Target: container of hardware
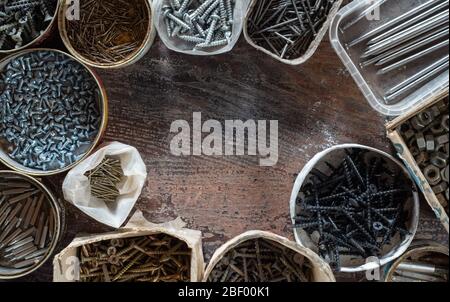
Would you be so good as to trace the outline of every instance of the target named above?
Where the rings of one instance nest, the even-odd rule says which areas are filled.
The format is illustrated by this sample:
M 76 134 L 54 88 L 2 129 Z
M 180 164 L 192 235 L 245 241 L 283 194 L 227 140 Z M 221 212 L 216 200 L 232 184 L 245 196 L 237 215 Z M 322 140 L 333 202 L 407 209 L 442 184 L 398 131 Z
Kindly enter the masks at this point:
M 8 55 L 30 47 L 35 47 L 41 44 L 50 37 L 56 28 L 57 21 L 56 15 L 60 4 L 60 0 L 39 0 L 37 5 L 33 3 L 23 5 L 22 9 L 11 8 L 11 6 L 19 5 L 21 4 L 9 3 L 5 0 L 0 6 L 0 15 L 2 16 L 0 20 L 0 55 Z
M 80 6 L 80 19 L 73 18 L 68 19 L 66 15 L 72 10 L 70 3 L 60 6 L 58 16 L 58 24 L 61 38 L 70 53 L 80 61 L 87 65 L 98 68 L 108 69 L 121 68 L 134 64 L 145 56 L 153 44 L 156 35 L 156 31 L 153 20 L 153 7 L 150 0 L 136 0 L 134 1 L 81 1 Z
M 335 282 L 334 276 L 328 264 L 323 261 L 320 257 L 309 249 L 303 247 L 283 237 L 269 232 L 261 231 L 249 231 L 232 239 L 220 247 L 214 254 L 206 269 L 203 281 L 206 282 L 280 282 L 284 281 L 295 282 Z M 267 270 L 268 267 L 274 268 L 274 271 Z M 250 265 L 253 265 L 254 269 L 250 270 Z M 261 265 L 262 261 L 267 263 Z
M 448 202 L 448 158 L 449 154 L 448 147 L 448 141 L 449 137 L 448 130 L 448 98 L 449 92 L 448 87 L 431 96 L 424 102 L 417 105 L 401 116 L 390 122 L 386 125 L 388 136 L 394 145 L 398 155 L 403 161 L 413 177 L 434 212 L 445 228 L 448 233 L 449 229 Z M 435 149 L 427 152 L 428 148 Z M 442 158 L 442 163 L 437 159 Z M 420 124 L 425 121 L 425 125 Z
M 180 218 L 164 224 L 154 224 L 147 221 L 140 211 L 136 211 L 126 226 L 114 232 L 102 234 L 81 236 L 76 238 L 54 258 L 53 265 L 54 272 L 53 282 L 101 281 L 181 281 L 198 282 L 202 280 L 204 269 L 204 264 L 202 248 L 201 232 L 184 228 L 185 224 Z M 130 270 L 130 274 L 141 274 L 140 269 L 146 270 L 146 264 L 142 264 L 140 268 L 132 267 L 139 261 L 143 261 L 142 257 L 153 256 L 163 257 L 174 256 L 177 252 L 177 256 L 188 256 L 187 260 L 183 257 L 185 266 L 181 267 L 176 259 L 160 259 L 154 262 L 155 266 L 163 267 L 168 270 L 164 265 L 168 262 L 170 267 L 176 267 L 183 271 L 183 277 L 176 276 L 168 280 L 161 275 L 169 272 L 164 270 L 162 274 L 155 268 L 150 272 L 153 276 L 145 275 L 133 280 L 127 278 L 136 276 L 128 276 L 125 271 Z M 174 246 L 160 242 L 168 240 L 151 238 L 155 237 L 164 236 L 178 242 Z M 105 249 L 99 246 L 105 243 L 111 245 Z M 104 253 L 108 253 L 108 260 L 104 259 Z M 98 272 L 102 273 L 98 275 L 85 275 Z M 187 251 L 178 251 L 183 246 Z M 90 264 L 94 267 L 85 267 Z M 93 246 L 97 253 L 91 249 Z M 121 245 L 118 241 L 124 242 Z M 95 278 L 87 280 L 87 278 Z
M 385 282 L 448 282 L 449 258 L 449 247 L 426 240 L 422 241 L 414 242 L 405 254 L 401 256 L 398 260 L 386 267 Z
M 179 52 L 191 55 L 215 55 L 230 52 L 237 42 L 242 31 L 244 17 L 250 0 L 210 0 L 202 1 L 196 0 L 192 1 L 188 0 L 173 1 L 167 0 L 154 0 L 155 10 L 155 22 L 159 36 L 168 49 Z M 215 31 L 210 29 L 218 27 Z
M 245 18 L 243 31 L 246 41 L 253 47 L 286 64 L 295 65 L 299 65 L 304 63 L 313 56 L 327 32 L 330 24 L 342 4 L 343 0 L 323 1 L 290 1 L 281 1 L 253 0 L 250 5 Z M 282 31 L 273 31 L 279 25 L 288 22 L 287 26 Z M 290 44 L 300 49 L 289 49 Z M 267 37 L 263 32 L 268 32 L 273 36 Z M 292 37 L 298 37 L 298 40 L 292 40 Z M 275 17 L 277 18 L 276 22 L 271 22 Z M 264 25 L 268 26 L 263 29 L 259 28 Z M 289 18 L 287 21 L 283 17 Z M 278 45 L 273 45 L 276 41 Z
M 335 271 L 346 272 L 355 272 L 378 268 L 394 260 L 404 253 L 410 245 L 417 230 L 419 214 L 419 195 L 415 184 L 407 170 L 402 164 L 389 154 L 370 147 L 354 144 L 346 144 L 332 147 L 319 153 L 305 166 L 296 179 L 291 196 L 290 211 L 296 241 L 301 245 L 309 248 L 320 255 Z
M 53 254 L 64 232 L 65 222 L 65 214 L 64 207 L 51 191 L 39 180 L 18 172 L 10 171 L 0 171 L 0 280 L 13 279 L 25 276 L 39 269 Z
M 79 162 L 88 156 L 99 142 L 106 128 L 108 114 L 106 90 L 98 76 L 86 66 L 67 54 L 58 50 L 46 49 L 29 49 L 10 56 L 0 61 L 0 71 L 5 79 L 0 84 L 0 154 L 0 162 L 4 163 L 8 168 L 34 176 L 46 176 L 61 173 L 71 169 Z M 23 132 L 29 139 L 25 139 Z M 32 68 L 35 72 L 29 72 Z
M 371 106 L 377 111 L 384 115 L 391 116 L 397 116 L 406 112 L 415 105 L 423 101 L 449 84 L 448 61 L 448 1 L 436 0 L 388 0 L 360 1 L 352 2 L 340 10 L 333 21 L 330 28 L 330 39 L 333 47 L 354 79 Z
M 63 183 L 63 191 L 65 199 L 89 216 L 102 223 L 115 228 L 119 228 L 124 222 L 130 213 L 141 193 L 147 176 L 147 172 L 145 164 L 136 148 L 117 142 L 111 142 L 103 146 L 98 150 L 80 163 L 68 173 Z

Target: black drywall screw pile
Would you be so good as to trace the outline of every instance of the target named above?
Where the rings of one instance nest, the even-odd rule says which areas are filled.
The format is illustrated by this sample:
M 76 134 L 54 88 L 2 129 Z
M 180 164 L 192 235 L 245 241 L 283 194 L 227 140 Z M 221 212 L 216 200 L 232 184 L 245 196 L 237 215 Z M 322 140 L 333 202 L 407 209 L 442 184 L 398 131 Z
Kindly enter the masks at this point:
M 445 208 L 448 214 L 449 188 L 449 120 L 448 97 L 434 105 L 422 111 L 412 118 L 401 125 L 398 129 L 424 175 L 441 205 Z
M 14 175 L 0 175 L 0 266 L 9 268 L 22 269 L 34 266 L 42 260 L 47 253 L 51 241 L 54 240 L 55 226 L 54 212 L 49 203 L 47 196 L 32 184 L 22 177 Z
M 8 1 L 0 1 L 0 50 L 10 50 L 24 46 L 41 35 L 54 17 L 57 5 L 57 0 L 12 0 Z
M 191 252 L 186 243 L 175 238 L 164 234 L 153 235 L 131 238 L 122 238 L 103 241 L 82 246 L 79 251 L 80 257 L 80 281 L 85 282 L 184 282 L 190 281 L 191 257 Z
M 85 67 L 61 53 L 50 51 L 37 51 L 19 57 L 11 61 L 1 73 L 0 86 L 0 145 L 11 158 L 26 167 L 45 171 L 63 168 L 78 160 L 90 147 L 99 130 L 100 116 L 98 106 L 99 90 L 92 76 Z
M 209 282 L 307 282 L 312 281 L 312 266 L 308 259 L 292 250 L 274 241 L 263 239 L 256 239 L 243 242 L 228 252 L 213 269 L 208 279 Z
M 412 185 L 399 168 L 389 166 L 385 159 L 373 152 L 356 149 L 346 152 L 345 159 L 336 167 L 327 162 L 327 164 L 332 173 L 328 175 L 317 170 L 312 170 L 309 182 L 302 187 L 297 203 L 298 207 L 295 228 L 302 228 L 309 234 L 318 233 L 316 240 L 320 256 L 328 262 L 335 270 L 339 270 L 341 266 L 341 257 L 345 255 L 360 258 L 367 258 L 371 256 L 381 256 L 383 247 L 391 242 L 398 233 L 402 239 L 408 232 L 405 225 L 407 214 L 405 207 L 411 195 Z
M 258 0 L 251 12 L 247 21 L 247 26 L 248 34 L 255 44 L 262 47 L 283 59 L 295 59 L 303 55 L 309 47 L 325 21 L 333 5 L 337 1 L 333 0 Z

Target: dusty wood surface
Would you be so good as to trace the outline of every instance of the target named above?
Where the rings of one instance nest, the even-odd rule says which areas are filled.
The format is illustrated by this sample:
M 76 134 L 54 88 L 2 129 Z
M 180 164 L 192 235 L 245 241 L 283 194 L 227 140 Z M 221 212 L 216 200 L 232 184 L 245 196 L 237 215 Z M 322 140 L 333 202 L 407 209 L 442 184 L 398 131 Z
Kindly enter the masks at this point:
M 169 51 L 158 41 L 139 63 L 125 69 L 113 71 L 98 71 L 106 86 L 110 100 L 110 121 L 105 140 L 116 140 L 135 146 L 141 153 L 148 167 L 148 181 L 136 206 L 151 222 L 164 222 L 180 217 L 192 228 L 203 232 L 204 252 L 208 261 L 215 249 L 229 239 L 247 230 L 267 230 L 293 239 L 289 216 L 289 202 L 292 186 L 297 174 L 312 156 L 328 147 L 342 143 L 359 143 L 392 152 L 384 127 L 385 119 L 372 110 L 328 43 L 324 42 L 314 57 L 304 65 L 296 67 L 284 65 L 254 50 L 242 39 L 231 53 L 214 57 L 192 57 Z M 177 157 L 170 154 L 169 145 L 172 136 L 169 130 L 172 122 L 179 119 L 191 121 L 193 112 L 202 112 L 203 119 L 279 120 L 279 161 L 275 167 L 260 167 L 255 157 Z M 67 204 L 67 232 L 61 246 L 65 246 L 77 233 L 97 233 L 109 230 Z M 422 213 L 418 239 L 431 239 L 448 244 L 448 236 L 425 204 Z M 52 268 L 50 262 L 37 272 L 22 281 L 52 281 Z M 339 281 L 360 280 L 365 276 L 338 275 Z

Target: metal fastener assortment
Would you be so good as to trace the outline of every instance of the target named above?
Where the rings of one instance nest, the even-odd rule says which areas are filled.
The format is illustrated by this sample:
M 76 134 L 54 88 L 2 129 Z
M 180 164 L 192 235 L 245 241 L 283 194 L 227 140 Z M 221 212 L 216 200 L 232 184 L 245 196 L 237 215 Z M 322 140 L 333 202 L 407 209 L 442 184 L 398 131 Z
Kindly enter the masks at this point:
M 82 1 L 80 4 L 80 14 L 81 20 L 65 20 L 66 24 L 66 34 L 71 47 L 80 55 L 85 59 L 95 63 L 106 64 L 112 64 L 126 60 L 136 53 L 142 46 L 145 41 L 151 19 L 150 13 L 145 0 L 133 1 L 115 0 L 117 1 Z
M 435 253 L 423 253 L 419 255 L 412 255 L 397 265 L 392 277 L 392 282 L 448 282 L 449 268 L 448 256 Z
M 449 154 L 449 119 L 448 98 L 441 101 L 435 105 L 422 111 L 401 126 L 399 130 L 408 147 L 422 171 L 426 179 L 432 188 L 442 206 L 448 211 L 449 193 L 449 164 L 448 160 Z
M 120 194 L 118 187 L 118 184 L 122 181 L 124 174 L 122 169 L 120 160 L 109 157 L 105 157 L 103 161 L 93 170 L 86 173 L 87 178 L 88 177 L 91 187 L 91 194 L 95 197 L 100 199 L 106 202 L 115 202 Z
M 167 2 L 168 4 L 163 6 L 162 11 L 167 32 L 167 34 L 170 38 L 175 39 L 188 45 L 192 45 L 192 49 L 197 49 L 220 48 L 229 44 L 232 36 L 235 0 L 172 0 Z
M 318 248 L 319 255 L 330 264 L 333 269 L 340 270 L 341 266 L 341 261 L 344 256 L 353 259 L 365 259 L 371 256 L 382 256 L 386 252 L 386 248 L 409 233 L 406 225 L 408 217 L 407 204 L 411 197 L 412 184 L 399 168 L 389 164 L 384 157 L 371 151 L 359 149 L 346 149 L 346 156 L 338 166 L 325 162 L 332 174 L 326 174 L 316 169 L 311 170 L 309 181 L 303 185 L 297 199 L 298 209 L 294 227 L 306 231 Z
M 41 0 L 31 1 L 16 0 L 12 1 L 0 1 L 0 50 L 13 50 L 25 46 L 37 38 L 43 33 L 55 16 L 57 4 L 57 0 Z
M 175 238 L 164 234 L 158 234 L 132 238 L 121 238 L 108 240 L 94 243 L 82 246 L 79 251 L 80 256 L 80 281 L 85 282 L 184 282 L 190 281 L 190 272 L 191 252 L 186 243 Z
M 274 241 L 263 239 L 256 239 L 252 240 L 248 240 L 238 245 L 226 253 L 222 259 L 216 265 L 211 272 L 208 279 L 209 282 L 308 282 L 312 280 L 312 267 L 308 259 L 292 250 Z
M 348 43 L 346 47 L 350 48 L 364 42 L 367 47 L 362 55 L 360 64 L 361 68 L 376 67 L 378 76 L 392 76 L 392 74 L 409 66 L 413 65 L 427 57 L 434 61 L 410 77 L 404 77 L 397 83 L 386 91 L 384 98 L 386 104 L 394 104 L 400 101 L 401 97 L 405 97 L 443 73 L 448 72 L 449 62 L 448 50 L 449 40 L 449 30 L 448 26 L 449 16 L 449 0 L 430 0 L 400 15 L 377 27 Z M 447 49 L 446 54 L 439 55 L 437 51 Z
M 84 66 L 62 53 L 54 51 L 39 50 L 29 52 L 14 58 L 6 65 L 1 74 L 0 87 L 2 92 L 0 96 L 0 145 L 10 158 L 28 168 L 44 171 L 58 170 L 70 165 L 80 159 L 91 146 L 99 131 L 100 124 L 99 101 L 100 94 L 99 89 L 93 77 Z
M 309 47 L 320 29 L 326 20 L 335 0 L 278 0 L 274 1 L 270 0 L 258 0 L 253 9 L 247 21 L 247 28 L 249 36 L 255 44 L 262 47 L 276 55 L 282 59 L 295 59 L 303 55 Z
M 55 238 L 55 214 L 45 193 L 21 176 L 15 175 L 2 174 L 0 177 L 0 266 L 15 269 L 25 269 L 33 266 L 39 263 L 49 251 L 49 245 Z

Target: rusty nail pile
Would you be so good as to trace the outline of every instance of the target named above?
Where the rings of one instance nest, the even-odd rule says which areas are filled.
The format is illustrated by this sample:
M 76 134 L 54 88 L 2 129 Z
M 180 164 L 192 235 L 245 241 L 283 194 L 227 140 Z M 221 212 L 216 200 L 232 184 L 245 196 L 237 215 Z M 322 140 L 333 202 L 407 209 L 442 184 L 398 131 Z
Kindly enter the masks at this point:
M 91 193 L 93 196 L 106 202 L 115 202 L 120 194 L 118 186 L 124 176 L 120 160 L 115 159 L 110 157 L 105 157 L 103 161 L 94 169 L 85 173 L 89 180 L 91 188 Z
M 80 281 L 85 282 L 186 282 L 190 281 L 190 272 L 191 252 L 186 243 L 175 238 L 164 234 L 159 234 L 130 238 L 121 238 L 108 240 L 85 245 L 80 248 Z
M 42 260 L 48 251 L 49 246 L 54 238 L 55 226 L 54 210 L 50 206 L 48 198 L 45 193 L 40 190 L 27 180 L 19 176 L 13 175 L 0 175 L 0 266 L 8 268 L 21 269 L 25 269 L 34 266 Z
M 333 0 L 271 0 L 258 0 L 251 12 L 247 21 L 247 30 L 250 37 L 254 43 L 281 58 L 291 60 L 301 57 L 307 50 L 317 35 L 328 16 L 335 1 Z
M 118 0 L 112 1 L 100 1 L 93 0 L 89 1 L 81 1 L 80 14 L 81 20 L 66 20 L 67 35 L 72 47 L 81 55 L 85 58 L 96 63 L 105 64 L 112 64 L 126 60 L 137 52 L 143 44 L 146 38 L 151 17 L 145 0 L 133 1 Z
M 312 280 L 312 269 L 310 261 L 302 255 L 274 241 L 265 239 L 256 239 L 243 242 L 228 252 L 213 269 L 208 279 L 209 282 L 308 282 Z

